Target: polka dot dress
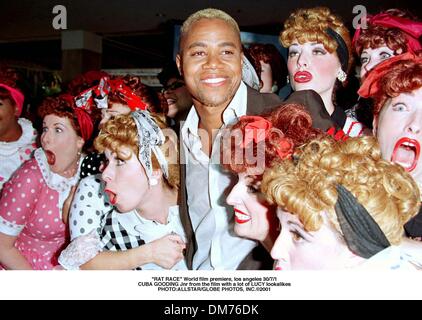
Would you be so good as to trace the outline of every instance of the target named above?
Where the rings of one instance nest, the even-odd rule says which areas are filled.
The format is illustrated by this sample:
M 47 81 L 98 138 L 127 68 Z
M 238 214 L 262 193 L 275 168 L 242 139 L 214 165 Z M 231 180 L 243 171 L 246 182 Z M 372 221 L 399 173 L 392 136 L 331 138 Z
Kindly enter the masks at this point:
M 33 128 L 31 122 L 25 119 L 21 118 L 18 121 L 23 131 L 22 135 L 17 141 L 13 142 L 0 142 L 0 191 L 5 183 L 10 179 L 13 174 L 23 163 L 31 158 L 33 153 L 36 148 L 36 142 L 37 132 Z
M 89 176 L 81 180 L 75 195 L 71 206 L 69 218 L 70 230 L 70 234 L 72 240 L 80 236 L 85 235 L 95 229 L 100 234 L 101 221 L 112 208 L 104 191 L 104 185 L 100 174 Z
M 15 245 L 21 253 L 35 270 L 49 270 L 58 264 L 57 259 L 62 247 L 66 244 L 66 229 L 60 215 L 59 206 L 59 196 L 58 192 L 49 188 L 44 180 L 36 159 L 31 159 L 18 169 L 10 181 L 5 184 L 0 202 L 0 232 L 7 235 L 17 237 Z
M 105 158 L 103 154 L 93 153 L 86 155 L 81 165 L 81 179 L 89 176 L 99 174 L 101 166 Z

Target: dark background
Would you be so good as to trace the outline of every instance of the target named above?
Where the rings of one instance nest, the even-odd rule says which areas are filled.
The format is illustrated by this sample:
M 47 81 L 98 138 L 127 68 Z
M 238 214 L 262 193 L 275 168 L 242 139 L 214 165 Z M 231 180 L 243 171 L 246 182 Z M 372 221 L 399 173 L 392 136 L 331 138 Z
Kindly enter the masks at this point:
M 55 5 L 63 5 L 67 8 L 68 30 L 84 30 L 96 33 L 103 37 L 102 69 L 123 68 L 159 68 L 173 53 L 173 25 L 179 24 L 191 14 L 197 10 L 209 7 L 219 8 L 231 14 L 238 22 L 242 31 L 279 35 L 283 22 L 294 9 L 302 7 L 327 6 L 339 14 L 350 27 L 354 16 L 352 10 L 355 5 L 364 5 L 370 13 L 390 8 L 398 7 L 406 9 L 420 17 L 421 8 L 417 1 L 377 0 L 373 1 L 355 0 L 306 1 L 300 0 L 289 1 L 279 0 L 204 1 L 194 0 L 185 1 L 153 0 L 44 0 L 40 1 L 22 0 L 0 1 L 0 61 L 17 66 L 48 70 L 61 70 L 61 50 L 60 31 L 54 30 L 52 24 L 54 16 L 52 10 Z

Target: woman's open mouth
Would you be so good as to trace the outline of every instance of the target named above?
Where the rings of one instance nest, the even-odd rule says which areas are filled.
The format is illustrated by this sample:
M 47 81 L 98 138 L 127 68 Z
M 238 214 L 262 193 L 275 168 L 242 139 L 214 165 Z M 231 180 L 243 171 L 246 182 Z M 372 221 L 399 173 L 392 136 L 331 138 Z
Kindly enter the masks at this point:
M 407 138 L 402 138 L 397 141 L 392 154 L 391 161 L 400 165 L 405 168 L 406 171 L 410 172 L 414 170 L 417 166 L 420 154 L 420 145 L 418 141 L 413 139 Z
M 235 215 L 235 222 L 239 224 L 243 224 L 249 222 L 251 219 L 250 215 L 247 214 L 237 209 L 234 209 Z
M 56 162 L 56 157 L 54 153 L 52 151 L 48 150 L 44 150 L 47 160 L 48 164 L 51 166 L 53 166 Z
M 110 190 L 106 189 L 105 192 L 107 195 L 109 199 L 111 204 L 114 206 L 117 202 L 117 195 L 113 192 Z

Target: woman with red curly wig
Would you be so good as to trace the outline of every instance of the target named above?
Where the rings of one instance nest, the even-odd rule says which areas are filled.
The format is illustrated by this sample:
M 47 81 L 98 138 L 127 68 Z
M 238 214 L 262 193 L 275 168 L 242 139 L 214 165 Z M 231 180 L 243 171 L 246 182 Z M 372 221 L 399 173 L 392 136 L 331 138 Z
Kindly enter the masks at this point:
M 238 175 L 238 182 L 232 189 L 226 200 L 234 209 L 234 232 L 238 235 L 253 240 L 260 241 L 266 250 L 270 251 L 277 235 L 276 228 L 275 207 L 268 205 L 260 191 L 260 186 L 264 170 L 279 161 L 292 157 L 295 148 L 324 132 L 312 127 L 313 119 L 303 106 L 296 103 L 288 103 L 282 105 L 270 114 L 259 116 L 243 116 L 231 129 L 223 141 L 222 156 L 224 166 L 232 172 Z
M 288 49 L 288 57 L 287 66 L 289 74 L 289 80 L 294 91 L 313 90 L 319 94 L 324 102 L 326 112 L 330 115 L 339 127 L 349 136 L 359 136 L 363 134 L 363 125 L 351 116 L 347 116 L 344 109 L 336 103 L 336 93 L 338 88 L 345 84 L 353 61 L 351 46 L 351 39 L 348 30 L 341 19 L 325 7 L 318 7 L 307 9 L 299 9 L 291 14 L 284 24 L 284 29 L 280 35 L 280 43 Z
M 9 69 L 0 70 L 0 164 L 0 192 L 3 186 L 9 179 L 12 175 L 24 162 L 30 158 L 36 146 L 36 138 L 37 134 L 30 121 L 24 118 L 20 118 L 24 103 L 24 95 L 17 87 L 14 79 L 16 76 L 14 71 Z
M 408 52 L 414 52 L 422 48 L 418 39 L 422 34 L 422 23 L 409 13 L 398 9 L 390 9 L 373 16 L 369 16 L 365 17 L 366 28 L 358 28 L 355 33 L 352 42 L 355 53 L 359 58 L 360 62 L 360 79 L 362 83 L 369 72 L 378 64 L 395 56 Z M 349 112 L 364 123 L 368 128 L 372 128 L 373 116 L 373 100 L 360 97 L 358 103 Z
M 403 225 L 418 212 L 420 193 L 416 184 L 412 178 L 403 168 L 382 159 L 378 143 L 374 137 L 353 138 L 338 143 L 329 137 L 320 137 L 299 148 L 295 158 L 282 161 L 265 172 L 262 184 L 262 190 L 269 202 L 278 206 L 277 213 L 281 226 L 281 230 L 271 253 L 276 262 L 276 270 L 337 270 L 353 268 L 367 268 L 377 270 L 413 270 L 422 268 L 422 244 L 414 242 L 410 245 L 403 236 Z
M 41 138 L 42 147 L 35 151 L 34 158 L 28 161 L 19 169 L 15 173 L 11 180 L 5 184 L 2 196 L 0 200 L 0 265 L 7 269 L 24 269 L 47 270 L 51 269 L 58 264 L 57 259 L 62 248 L 67 242 L 67 229 L 62 216 L 63 204 L 71 189 L 79 181 L 80 165 L 84 143 L 92 136 L 93 126 L 91 118 L 87 111 L 74 105 L 72 97 L 66 96 L 55 98 L 47 98 L 39 109 L 39 114 L 43 121 L 43 128 Z
M 394 163 L 400 164 L 407 171 L 411 174 L 418 184 L 420 189 L 422 185 L 422 161 L 420 160 L 422 140 L 422 51 L 415 54 L 409 52 L 392 58 L 381 63 L 370 72 L 358 93 L 365 98 L 369 97 L 374 99 L 374 133 L 380 144 L 383 158 Z M 415 217 L 405 227 L 407 234 L 412 237 L 422 238 L 422 212 Z
M 353 38 L 353 45 L 355 52 L 360 59 L 361 64 L 360 73 L 360 78 L 363 81 L 369 71 L 373 69 L 379 63 L 392 57 L 408 52 L 414 52 L 422 48 L 419 38 L 422 34 L 422 22 L 419 22 L 413 15 L 398 9 L 390 9 L 373 16 L 368 16 L 365 21 L 367 28 L 357 29 Z

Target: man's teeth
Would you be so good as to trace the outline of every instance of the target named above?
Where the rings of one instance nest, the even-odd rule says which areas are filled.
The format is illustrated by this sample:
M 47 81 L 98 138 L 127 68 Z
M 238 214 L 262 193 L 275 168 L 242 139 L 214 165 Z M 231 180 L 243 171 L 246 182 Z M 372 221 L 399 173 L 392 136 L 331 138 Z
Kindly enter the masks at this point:
M 211 78 L 209 79 L 202 80 L 206 83 L 213 84 L 215 84 L 221 82 L 225 80 L 224 78 Z

